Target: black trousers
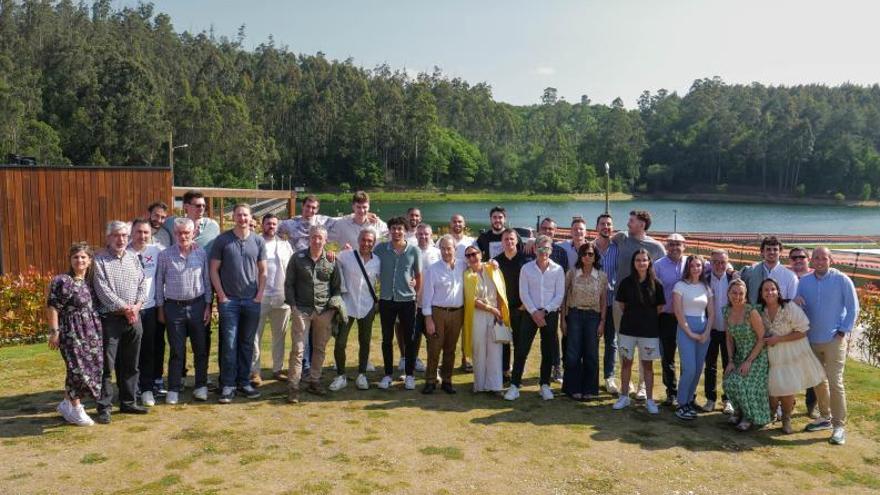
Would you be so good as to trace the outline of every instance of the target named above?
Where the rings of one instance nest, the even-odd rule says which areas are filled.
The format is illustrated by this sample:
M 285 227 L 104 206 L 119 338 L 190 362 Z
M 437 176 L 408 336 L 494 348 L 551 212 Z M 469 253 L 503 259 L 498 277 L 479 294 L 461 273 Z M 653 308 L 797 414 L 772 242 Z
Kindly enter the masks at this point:
M 334 344 L 334 357 L 337 375 L 345 375 L 346 353 L 346 349 L 350 331 L 354 324 L 357 323 L 359 348 L 358 355 L 358 373 L 365 373 L 368 363 L 372 330 L 372 326 L 375 316 L 376 311 L 374 307 L 364 318 L 357 319 L 353 317 L 349 317 L 348 321 L 345 325 L 341 325 Z
M 726 333 L 715 329 L 711 330 L 708 352 L 706 356 L 704 378 L 704 393 L 707 399 L 713 402 L 717 400 L 716 386 L 717 380 L 717 363 L 720 350 L 722 365 L 722 373 L 727 367 L 729 360 L 728 351 L 726 345 Z M 727 396 L 722 392 L 722 400 L 728 400 Z
M 677 390 L 675 365 L 677 322 L 675 315 L 670 313 L 661 313 L 659 316 L 659 334 L 661 357 L 662 380 L 665 387 L 667 396 L 677 396 Z
M 402 333 L 405 337 L 405 373 L 409 376 L 414 375 L 416 354 L 415 342 L 417 342 L 415 334 L 416 301 L 399 301 L 379 300 L 379 311 L 382 334 L 382 340 L 381 347 L 383 356 L 384 372 L 386 376 L 392 376 L 394 370 L 393 363 L 393 340 L 395 333 L 395 322 L 399 321 Z
M 520 388 L 525 365 L 536 334 L 539 329 L 530 315 L 526 314 L 521 321 L 520 331 L 514 335 L 514 362 L 511 380 L 511 384 Z M 546 325 L 540 328 L 540 336 L 541 340 L 540 347 L 541 354 L 540 375 L 540 385 L 549 385 L 552 366 L 553 350 L 554 346 L 558 347 L 557 335 L 555 330 L 558 326 L 558 312 L 550 312 L 546 314 Z
M 512 348 L 515 347 L 517 340 L 517 336 L 520 332 L 523 318 L 530 318 L 526 311 L 519 309 L 512 309 L 510 312 L 510 319 L 512 334 L 512 340 L 511 344 L 504 344 L 502 350 L 502 366 L 504 375 L 511 372 L 511 358 Z
M 164 343 L 164 326 L 160 328 L 158 320 L 158 308 L 154 306 L 140 311 L 140 318 L 142 326 L 142 335 L 138 361 L 139 375 L 139 392 L 153 391 L 154 379 L 162 376 L 161 372 L 162 364 L 162 355 L 157 355 L 157 332 Z M 162 352 L 164 353 L 164 344 Z
M 116 373 L 116 381 L 119 388 L 120 406 L 135 406 L 139 374 L 138 363 L 142 333 L 141 320 L 130 325 L 125 315 L 115 315 L 111 314 L 101 316 L 103 334 L 104 360 L 101 395 L 97 402 L 97 408 L 99 412 L 111 410 L 113 397 L 112 374 Z

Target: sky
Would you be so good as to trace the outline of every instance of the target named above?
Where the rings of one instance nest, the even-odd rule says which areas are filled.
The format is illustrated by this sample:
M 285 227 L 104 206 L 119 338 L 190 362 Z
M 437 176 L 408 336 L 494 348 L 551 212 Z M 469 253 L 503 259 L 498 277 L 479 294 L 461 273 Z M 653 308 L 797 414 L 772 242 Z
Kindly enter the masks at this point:
M 578 103 L 585 94 L 595 103 L 608 104 L 619 96 L 627 107 L 634 107 L 641 92 L 665 89 L 684 95 L 695 79 L 718 76 L 730 84 L 758 82 L 768 85 L 822 84 L 837 85 L 847 82 L 868 85 L 880 82 L 880 65 L 877 61 L 880 33 L 875 24 L 880 14 L 880 2 L 843 0 L 831 2 L 776 0 L 660 0 L 644 1 L 622 0 L 444 0 L 440 1 L 400 0 L 153 0 L 156 11 L 170 14 L 175 30 L 196 33 L 213 28 L 216 35 L 234 38 L 242 23 L 246 28 L 245 48 L 252 49 L 272 36 L 277 44 L 297 53 L 314 54 L 321 51 L 330 59 L 353 59 L 355 64 L 369 69 L 384 63 L 413 75 L 440 67 L 447 76 L 491 85 L 496 100 L 521 105 L 538 103 L 545 87 L 554 87 L 565 100 Z M 115 8 L 137 5 L 137 1 L 115 0 Z

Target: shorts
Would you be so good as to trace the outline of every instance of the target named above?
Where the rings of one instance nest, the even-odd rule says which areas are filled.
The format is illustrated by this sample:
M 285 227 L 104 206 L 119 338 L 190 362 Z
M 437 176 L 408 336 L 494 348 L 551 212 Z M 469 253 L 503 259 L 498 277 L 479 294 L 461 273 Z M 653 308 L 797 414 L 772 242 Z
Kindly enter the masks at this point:
M 618 349 L 622 358 L 632 361 L 635 357 L 636 348 L 638 351 L 639 359 L 643 361 L 651 361 L 661 359 L 659 338 L 638 337 L 618 334 Z

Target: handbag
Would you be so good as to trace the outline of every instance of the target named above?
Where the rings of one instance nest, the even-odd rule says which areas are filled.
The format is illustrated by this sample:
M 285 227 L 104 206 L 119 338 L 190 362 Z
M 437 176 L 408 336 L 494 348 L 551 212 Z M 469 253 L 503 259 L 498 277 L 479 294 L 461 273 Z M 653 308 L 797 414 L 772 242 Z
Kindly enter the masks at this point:
M 494 334 L 494 339 L 495 343 L 502 344 L 510 344 L 512 341 L 512 332 L 510 328 L 505 325 L 501 322 L 495 321 L 493 330 Z

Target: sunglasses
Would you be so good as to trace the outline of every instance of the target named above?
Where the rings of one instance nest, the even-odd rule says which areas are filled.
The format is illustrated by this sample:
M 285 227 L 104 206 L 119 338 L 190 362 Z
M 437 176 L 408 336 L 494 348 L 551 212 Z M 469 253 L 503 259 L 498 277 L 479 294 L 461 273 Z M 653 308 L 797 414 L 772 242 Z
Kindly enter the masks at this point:
M 469 258 L 471 257 L 476 257 L 480 253 L 476 252 L 465 253 L 465 257 Z
M 542 253 L 547 253 L 552 251 L 552 248 L 550 247 L 545 246 L 543 247 L 538 247 L 536 250 L 537 252 Z
M 201 208 L 206 208 L 207 205 L 203 203 L 204 204 L 194 204 L 190 203 L 189 206 L 196 208 L 203 209 Z
M 592 257 L 596 254 L 592 251 L 586 251 L 588 252 L 584 252 L 582 256 L 586 257 L 587 256 Z
M 796 256 L 791 256 L 790 259 L 795 260 L 804 260 L 808 257 L 804 255 L 794 255 Z

